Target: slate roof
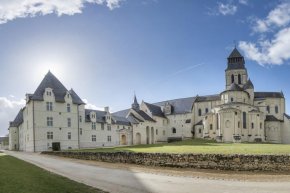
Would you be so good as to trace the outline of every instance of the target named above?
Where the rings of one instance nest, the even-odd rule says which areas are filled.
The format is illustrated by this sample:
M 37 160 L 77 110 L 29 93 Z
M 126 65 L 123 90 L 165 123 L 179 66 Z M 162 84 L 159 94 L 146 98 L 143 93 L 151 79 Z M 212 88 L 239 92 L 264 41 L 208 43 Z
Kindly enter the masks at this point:
M 134 110 L 145 120 L 155 122 L 155 120 L 153 119 L 143 111 L 141 110 Z
M 34 93 L 31 97 L 32 100 L 37 100 L 42 101 L 43 99 L 43 95 L 45 91 L 46 88 L 50 88 L 53 89 L 54 97 L 55 95 L 55 100 L 58 102 L 65 102 L 64 98 L 66 94 L 68 91 L 62 83 L 49 71 L 45 76 L 44 78 Z M 73 90 L 70 90 L 72 96 L 73 94 L 73 103 L 78 104 L 85 104 Z
M 237 49 L 238 48 L 234 48 L 234 49 L 231 53 L 228 58 L 228 65 L 226 71 L 228 70 L 239 69 L 245 69 L 244 60 L 243 56 L 240 53 Z M 238 59 L 237 61 L 234 59 Z
M 145 122 L 139 119 L 131 113 L 130 113 L 128 117 L 127 118 L 131 123 L 136 124 L 140 122 Z
M 183 98 L 171 100 L 165 101 L 154 103 L 152 104 L 159 106 L 166 106 L 164 105 L 168 102 L 172 107 L 172 114 L 176 114 L 191 113 L 192 109 L 192 106 L 195 100 L 195 97 L 190 97 L 186 98 Z
M 254 86 L 251 80 L 249 79 L 244 86 L 245 91 L 247 89 L 253 89 L 254 87 Z
M 236 47 L 235 47 L 231 53 L 228 58 L 234 58 L 243 57 L 240 53 Z
M 112 116 L 112 121 L 113 119 L 114 124 L 123 125 L 130 126 L 131 125 L 129 120 L 124 117 Z
M 21 109 L 18 113 L 15 119 L 13 120 L 15 121 L 10 122 L 10 127 L 17 127 L 21 124 L 23 123 L 23 109 Z
M 162 111 L 160 106 L 155 105 L 148 103 L 144 102 L 145 104 L 151 112 L 153 116 L 163 117 L 163 118 L 165 117 L 163 112 Z
M 262 98 L 284 98 L 284 96 L 282 92 L 254 92 L 254 97 L 255 99 Z
M 72 88 L 69 92 L 71 94 L 72 98 L 72 102 L 75 104 L 85 104 L 81 99 L 75 92 Z
M 91 122 L 90 115 L 91 112 L 95 112 L 96 114 L 96 122 L 101 123 L 105 123 L 105 119 L 106 113 L 105 111 L 102 111 L 90 109 L 85 109 L 85 118 L 86 122 Z
M 284 112 L 284 116 L 288 119 L 290 119 L 290 116 L 285 113 Z
M 210 95 L 202 96 L 196 96 L 196 98 L 194 102 L 200 102 L 213 101 L 220 100 L 220 95 L 218 94 L 214 95 Z
M 265 121 L 282 121 L 278 119 L 274 116 L 272 115 L 266 115 L 266 117 Z

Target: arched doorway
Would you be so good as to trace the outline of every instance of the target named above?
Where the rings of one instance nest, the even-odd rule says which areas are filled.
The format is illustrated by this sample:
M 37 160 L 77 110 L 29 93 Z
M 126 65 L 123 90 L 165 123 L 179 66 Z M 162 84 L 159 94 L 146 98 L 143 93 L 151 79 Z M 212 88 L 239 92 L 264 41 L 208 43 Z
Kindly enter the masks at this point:
M 154 135 L 155 131 L 154 133 L 154 129 L 155 128 L 151 127 L 151 144 L 154 144 Z
M 142 144 L 141 143 L 141 134 L 140 133 L 136 133 L 136 138 L 135 143 L 138 145 Z
M 121 138 L 121 145 L 127 145 L 126 135 L 122 135 Z

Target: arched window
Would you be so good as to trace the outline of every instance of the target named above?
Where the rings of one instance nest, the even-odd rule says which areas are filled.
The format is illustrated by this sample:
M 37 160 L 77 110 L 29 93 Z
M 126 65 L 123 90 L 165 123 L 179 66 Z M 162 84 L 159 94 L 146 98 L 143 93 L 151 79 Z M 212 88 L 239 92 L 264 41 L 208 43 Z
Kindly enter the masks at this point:
M 234 83 L 234 75 L 232 73 L 231 78 L 231 83 Z
M 275 113 L 278 114 L 279 112 L 278 106 L 276 104 L 275 109 Z
M 172 133 L 176 133 L 176 128 L 172 128 Z
M 245 121 L 247 121 L 246 118 L 246 112 L 243 112 L 243 128 L 246 129 L 247 122 Z
M 267 106 L 267 112 L 270 113 L 270 106 Z
M 252 122 L 251 124 L 251 128 L 254 129 L 254 123 Z
M 238 78 L 238 84 L 241 84 L 241 75 L 239 73 Z
M 205 112 L 208 113 L 208 108 L 207 109 L 206 107 Z
M 198 116 L 201 116 L 202 112 L 201 109 L 198 109 Z
M 234 102 L 234 98 L 232 96 L 231 98 L 231 102 Z

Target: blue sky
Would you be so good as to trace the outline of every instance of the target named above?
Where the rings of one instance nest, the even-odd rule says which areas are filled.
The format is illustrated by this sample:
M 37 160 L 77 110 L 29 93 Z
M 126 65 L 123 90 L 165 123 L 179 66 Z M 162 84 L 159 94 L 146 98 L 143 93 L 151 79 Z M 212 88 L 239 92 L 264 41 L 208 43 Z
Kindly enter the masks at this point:
M 139 101 L 155 102 L 177 98 L 220 93 L 225 87 L 224 71 L 226 67 L 226 59 L 235 44 L 246 58 L 246 66 L 256 91 L 283 91 L 286 98 L 287 112 L 290 112 L 289 67 L 290 51 L 290 1 L 270 1 L 222 0 L 218 1 L 206 0 L 193 1 L 189 0 L 56 0 L 49 2 L 42 0 L 25 1 L 21 0 L 2 0 L 0 4 L 0 80 L 1 84 L 0 95 L 0 136 L 7 134 L 8 120 L 13 120 L 22 105 L 26 93 L 33 93 L 49 69 L 57 76 L 68 89 L 73 88 L 81 97 L 87 101 L 90 107 L 99 107 L 110 106 L 112 112 L 126 108 L 131 105 L 135 90 Z

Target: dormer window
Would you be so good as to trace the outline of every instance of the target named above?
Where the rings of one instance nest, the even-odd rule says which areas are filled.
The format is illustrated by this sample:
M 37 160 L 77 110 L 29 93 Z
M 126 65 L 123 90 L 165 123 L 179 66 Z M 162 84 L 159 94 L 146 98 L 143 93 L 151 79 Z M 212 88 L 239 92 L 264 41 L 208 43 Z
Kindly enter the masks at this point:
M 52 95 L 51 91 L 47 91 L 46 94 L 47 96 L 51 96 Z
M 67 94 L 67 98 L 70 98 L 70 94 Z

